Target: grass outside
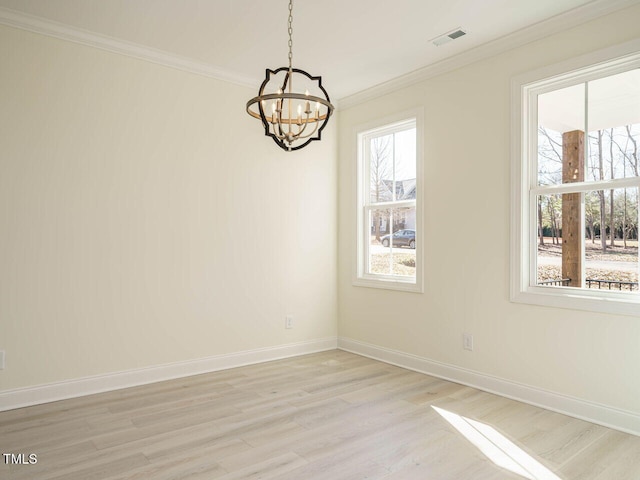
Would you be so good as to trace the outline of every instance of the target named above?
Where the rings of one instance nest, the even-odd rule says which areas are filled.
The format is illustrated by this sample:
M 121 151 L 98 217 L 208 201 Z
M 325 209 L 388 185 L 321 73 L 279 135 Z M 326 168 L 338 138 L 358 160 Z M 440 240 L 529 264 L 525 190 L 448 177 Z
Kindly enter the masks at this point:
M 619 282 L 638 282 L 638 276 L 637 272 L 632 272 L 615 270 L 591 268 L 586 267 L 586 278 L 599 280 Z M 561 279 L 561 267 L 550 265 L 538 265 L 538 282 L 541 282 L 549 280 L 557 280 Z
M 375 274 L 407 276 L 415 276 L 416 272 L 416 257 L 414 249 L 396 247 L 393 250 L 393 254 L 389 253 L 372 253 L 370 260 L 370 272 Z M 370 245 L 375 246 L 381 246 L 381 243 L 375 239 L 375 236 L 371 236 Z M 393 266 L 391 271 L 390 265 L 391 255 L 393 255 Z
M 638 263 L 638 240 L 627 241 L 627 249 L 623 248 L 621 240 L 616 240 L 616 245 L 612 247 L 608 245 L 606 252 L 602 252 L 600 243 L 592 244 L 589 239 L 585 243 L 585 257 L 587 262 L 586 271 L 586 278 L 610 281 L 631 282 L 638 282 L 638 272 L 604 268 L 592 268 L 588 266 L 588 261 L 633 262 Z M 391 274 L 390 267 L 390 255 L 393 255 L 393 275 L 410 276 L 415 276 L 415 250 L 396 248 L 393 253 L 375 253 L 371 255 L 371 273 L 384 274 Z M 561 267 L 554 265 L 538 265 L 538 282 L 561 279 Z M 545 238 L 545 245 L 538 246 L 538 254 L 542 257 L 554 257 L 561 258 L 562 254 L 561 244 L 554 245 L 551 238 Z M 370 245 L 381 245 L 372 236 Z
M 588 238 L 585 242 L 585 254 L 586 260 L 599 260 L 629 262 L 637 262 L 638 258 L 638 240 L 627 240 L 627 248 L 623 248 L 622 240 L 617 239 L 614 246 L 610 246 L 608 242 L 606 252 L 602 251 L 601 245 L 598 239 L 594 244 Z M 545 245 L 538 245 L 538 252 L 539 256 L 562 257 L 561 237 L 559 240 L 560 244 L 552 244 L 552 239 L 548 237 L 544 237 Z
M 399 253 L 393 252 L 393 274 L 390 270 L 390 254 L 372 254 L 371 257 L 371 266 L 370 264 L 371 273 L 382 274 L 389 274 L 405 276 L 415 276 L 415 252 L 409 253 Z
M 638 271 L 627 271 L 623 269 L 607 268 L 593 268 L 588 265 L 589 261 L 597 262 L 599 261 L 629 263 L 638 263 L 638 240 L 627 240 L 627 248 L 624 248 L 622 240 L 616 239 L 616 245 L 611 246 L 607 242 L 607 249 L 603 253 L 599 239 L 594 244 L 587 238 L 585 244 L 585 259 L 587 264 L 585 270 L 586 278 L 619 282 L 638 282 Z M 561 267 L 556 265 L 538 265 L 538 282 L 561 279 Z M 554 245 L 551 238 L 545 237 L 545 245 L 538 245 L 538 256 L 562 258 L 561 238 L 559 244 Z

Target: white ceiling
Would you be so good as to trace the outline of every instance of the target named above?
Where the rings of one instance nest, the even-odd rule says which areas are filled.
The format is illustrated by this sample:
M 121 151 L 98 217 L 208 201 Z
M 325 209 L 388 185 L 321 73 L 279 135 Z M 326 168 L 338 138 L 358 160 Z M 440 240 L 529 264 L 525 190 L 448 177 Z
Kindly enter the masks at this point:
M 297 0 L 294 4 L 293 40 L 293 65 L 315 75 L 322 75 L 324 84 L 332 99 L 341 99 L 401 76 L 496 42 L 511 34 L 529 32 L 554 22 L 557 30 L 565 21 L 571 24 L 572 12 L 582 19 L 586 10 L 593 16 L 637 3 L 633 0 L 324 0 Z M 86 31 L 153 49 L 187 60 L 210 66 L 224 78 L 258 87 L 266 69 L 287 65 L 287 0 L 0 0 L 0 18 L 17 14 L 33 20 L 45 19 L 80 32 Z M 468 31 L 468 35 L 439 47 L 432 45 L 431 39 L 460 27 Z

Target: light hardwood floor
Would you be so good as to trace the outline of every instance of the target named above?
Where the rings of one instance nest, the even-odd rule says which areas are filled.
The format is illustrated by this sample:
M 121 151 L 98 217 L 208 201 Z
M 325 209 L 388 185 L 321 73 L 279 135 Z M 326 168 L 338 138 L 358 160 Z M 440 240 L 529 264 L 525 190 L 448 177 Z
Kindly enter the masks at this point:
M 398 480 L 453 479 L 615 480 L 640 479 L 640 438 L 446 381 L 336 350 L 0 413 L 0 448 L 3 453 L 37 453 L 36 465 L 0 465 L 0 479 L 40 480 L 209 479 L 235 480 L 242 479 L 323 480 L 372 479 Z M 475 440 L 489 455 L 496 450 L 532 472 L 523 477 L 497 465 L 470 440 Z M 463 435 L 452 423 L 466 426 L 472 434 Z M 538 471 L 530 463 L 539 462 Z

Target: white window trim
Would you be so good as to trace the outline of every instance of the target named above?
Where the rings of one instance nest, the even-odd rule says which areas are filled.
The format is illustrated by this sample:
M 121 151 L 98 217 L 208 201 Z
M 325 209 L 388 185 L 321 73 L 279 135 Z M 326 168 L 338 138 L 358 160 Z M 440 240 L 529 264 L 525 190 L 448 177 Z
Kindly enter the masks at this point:
M 533 285 L 534 250 L 530 246 L 536 244 L 537 232 L 532 229 L 529 219 L 535 218 L 535 204 L 531 199 L 545 189 L 537 187 L 536 163 L 527 161 L 532 156 L 536 156 L 535 143 L 530 141 L 533 131 L 533 126 L 537 127 L 536 99 L 539 94 L 576 83 L 577 78 L 582 82 L 605 75 L 611 75 L 634 68 L 640 68 L 640 39 L 604 49 L 515 77 L 511 83 L 511 153 L 512 161 L 511 184 L 511 266 L 510 299 L 514 302 L 590 311 L 640 316 L 640 295 L 631 295 L 609 291 L 578 289 L 567 287 L 546 287 Z M 637 179 L 616 181 L 616 189 L 627 183 L 637 186 Z M 593 185 L 585 181 L 584 190 L 594 190 Z M 565 189 L 575 191 L 578 186 L 573 184 Z M 554 194 L 564 188 L 555 186 Z M 524 169 L 529 169 L 528 175 L 523 175 Z
M 360 125 L 355 128 L 356 148 L 355 176 L 357 180 L 356 197 L 357 218 L 356 235 L 356 258 L 352 283 L 355 286 L 405 291 L 406 292 L 423 293 L 423 275 L 424 239 L 425 235 L 423 223 L 423 164 L 424 108 L 416 108 Z M 364 184 L 365 178 L 360 173 L 365 169 L 368 173 L 368 168 L 361 147 L 363 136 L 370 131 L 379 128 L 383 128 L 414 121 L 416 128 L 416 197 L 415 201 L 416 215 L 416 274 L 415 279 L 396 276 L 365 273 L 369 244 L 365 240 L 365 235 L 367 219 L 364 214 L 366 202 L 364 196 L 368 190 Z M 397 201 L 394 205 L 400 205 Z

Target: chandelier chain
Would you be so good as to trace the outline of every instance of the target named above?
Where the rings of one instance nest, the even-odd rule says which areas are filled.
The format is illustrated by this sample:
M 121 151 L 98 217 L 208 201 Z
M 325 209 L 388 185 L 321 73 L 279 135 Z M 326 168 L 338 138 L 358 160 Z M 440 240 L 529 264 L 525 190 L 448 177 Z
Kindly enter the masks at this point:
M 289 0 L 289 4 L 288 9 L 289 7 L 288 28 L 288 34 L 289 38 L 288 43 L 289 50 L 288 54 L 289 66 L 289 70 L 293 69 L 292 68 L 292 44 L 293 46 L 292 37 L 292 24 L 293 18 L 292 16 L 293 0 Z

